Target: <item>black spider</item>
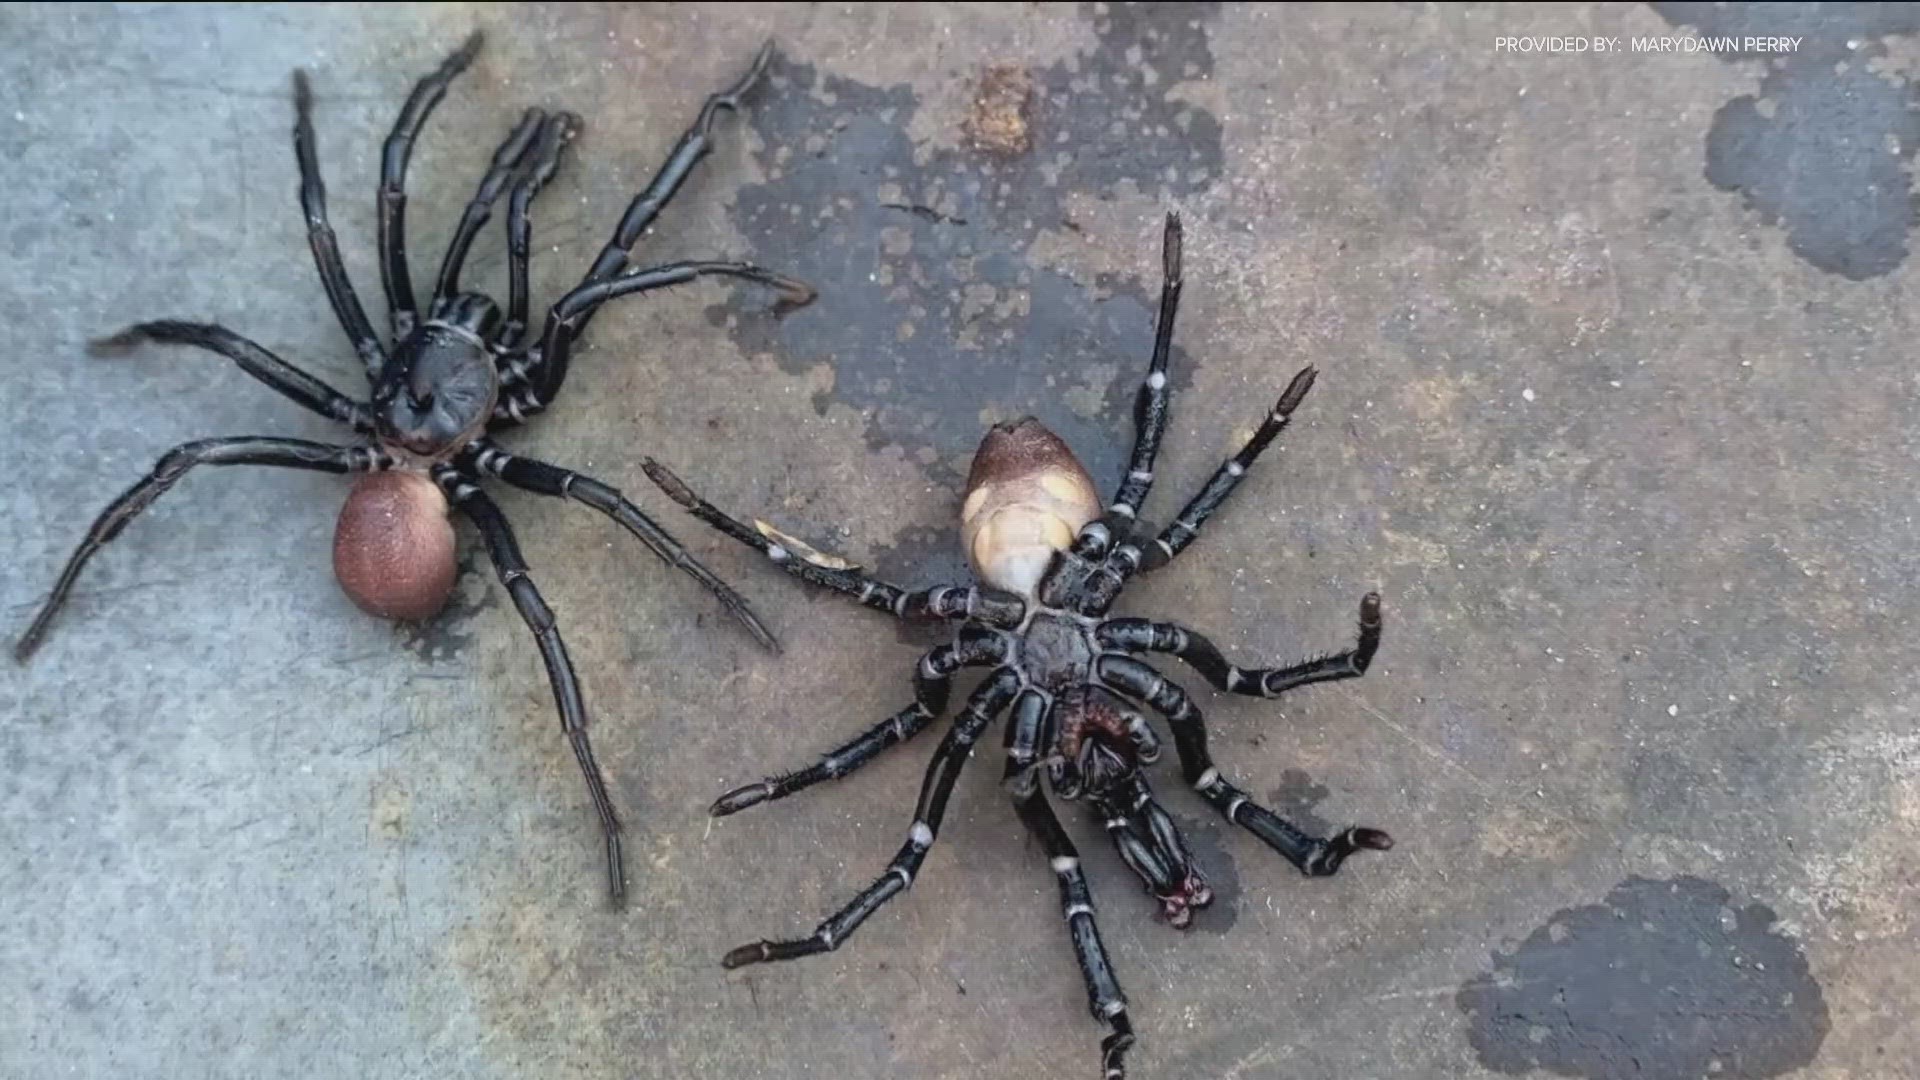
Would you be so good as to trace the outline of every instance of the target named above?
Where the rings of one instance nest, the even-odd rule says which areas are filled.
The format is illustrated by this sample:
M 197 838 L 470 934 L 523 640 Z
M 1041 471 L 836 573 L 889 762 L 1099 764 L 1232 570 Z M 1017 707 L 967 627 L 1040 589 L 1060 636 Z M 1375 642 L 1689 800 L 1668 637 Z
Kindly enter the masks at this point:
M 1168 413 L 1167 362 L 1181 284 L 1181 232 L 1178 217 L 1169 214 L 1164 235 L 1164 282 L 1152 365 L 1136 400 L 1136 440 L 1128 473 L 1103 517 L 1093 482 L 1065 444 L 1031 417 L 991 429 L 974 458 L 962 513 L 964 544 L 983 587 L 940 587 L 914 592 L 874 579 L 763 524 L 749 528 L 710 505 L 652 459 L 644 464 L 649 476 L 698 518 L 760 551 L 790 574 L 906 620 L 958 621 L 954 641 L 924 655 L 915 676 L 916 702 L 804 769 L 728 792 L 710 808 L 719 817 L 847 774 L 930 725 L 947 704 L 951 676 L 962 667 L 992 667 L 933 755 L 906 842 L 877 881 L 803 940 L 757 942 L 728 952 L 724 967 L 797 958 L 837 948 L 883 903 L 910 886 L 933 842 L 953 786 L 978 737 L 1009 707 L 1005 779 L 1018 813 L 1050 858 L 1094 1015 L 1112 1029 L 1102 1046 L 1106 1077 L 1119 1078 L 1133 1033 L 1093 917 L 1091 895 L 1073 846 L 1039 784 L 1042 770 L 1057 796 L 1088 801 L 1126 861 L 1160 900 L 1168 922 L 1182 928 L 1213 898 L 1177 827 L 1157 802 L 1141 766 L 1159 757 L 1160 740 L 1134 705 L 1143 702 L 1168 720 L 1186 781 L 1211 805 L 1311 876 L 1332 875 L 1353 851 L 1391 847 L 1387 833 L 1354 826 L 1329 839 L 1310 836 L 1256 802 L 1221 774 L 1209 756 L 1202 714 L 1183 689 L 1134 657 L 1153 652 L 1177 655 L 1223 691 L 1266 698 L 1311 683 L 1359 677 L 1380 645 L 1380 596 L 1371 592 L 1361 600 L 1358 643 L 1352 650 L 1281 669 L 1243 669 L 1229 662 L 1205 637 L 1174 623 L 1104 617 L 1131 576 L 1163 566 L 1188 546 L 1289 419 L 1314 382 L 1311 366 L 1298 374 L 1245 447 L 1224 463 L 1169 527 L 1150 540 L 1135 516 L 1148 491 Z
M 311 120 L 311 94 L 305 72 L 293 74 L 297 120 L 293 134 L 310 245 L 330 303 L 364 365 L 371 388 L 370 402 L 355 401 L 228 328 L 171 321 L 140 324 L 95 344 L 95 352 L 124 351 L 144 340 L 197 346 L 229 358 L 254 377 L 305 407 L 350 426 L 367 440 L 351 447 L 268 437 L 219 438 L 177 446 L 96 520 L 14 652 L 23 662 L 37 647 L 91 555 L 196 465 L 260 465 L 362 475 L 342 514 L 335 545 L 336 572 L 347 592 L 365 609 L 384 616 L 422 619 L 441 607 L 454 581 L 453 538 L 446 516 L 448 499 L 470 518 L 543 655 L 561 718 L 603 828 L 613 897 L 625 895 L 618 821 L 587 737 L 587 709 L 553 615 L 535 587 L 507 519 L 477 483 L 484 474 L 536 493 L 578 500 L 616 520 L 662 559 L 700 581 L 766 648 L 779 645 L 742 599 L 616 489 L 583 475 L 503 451 L 490 433 L 521 424 L 552 402 L 563 385 L 573 344 L 605 301 L 707 276 L 732 276 L 773 286 L 793 305 L 809 301 L 813 291 L 800 282 L 745 263 L 687 262 L 628 269 L 629 250 L 710 150 L 710 128 L 720 110 L 736 110 L 771 58 L 770 42 L 739 82 L 710 98 L 647 188 L 635 198 L 583 280 L 549 309 L 540 338 L 528 342 L 530 203 L 554 174 L 581 121 L 574 114 L 530 109 L 498 148 L 446 251 L 424 321 L 419 316 L 404 247 L 405 175 L 414 140 L 455 77 L 472 62 L 483 42 L 477 31 L 432 73 L 417 82 L 384 146 L 379 194 L 380 268 L 392 326 L 391 348 L 377 335 L 348 280 L 327 215 Z M 461 266 L 498 198 L 507 191 L 510 298 L 504 318 L 494 300 L 459 285 Z

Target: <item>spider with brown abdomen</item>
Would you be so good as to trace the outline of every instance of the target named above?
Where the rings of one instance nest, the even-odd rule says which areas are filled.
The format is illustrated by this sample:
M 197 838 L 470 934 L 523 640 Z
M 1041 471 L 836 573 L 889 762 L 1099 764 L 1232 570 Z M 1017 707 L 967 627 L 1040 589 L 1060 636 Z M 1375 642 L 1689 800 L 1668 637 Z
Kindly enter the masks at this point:
M 349 597 L 371 614 L 397 619 L 427 619 L 445 604 L 455 579 L 454 538 L 447 516 L 450 501 L 474 523 L 500 578 L 540 648 L 562 722 L 604 832 L 609 886 L 617 903 L 625 894 L 618 819 L 587 737 L 587 709 L 553 614 L 535 587 L 506 516 L 479 486 L 484 475 L 539 494 L 576 500 L 614 519 L 664 561 L 700 582 L 765 647 L 778 653 L 777 640 L 740 597 L 619 491 L 588 476 L 504 451 L 489 437 L 546 409 L 563 387 L 573 346 L 601 306 L 610 300 L 706 277 L 732 277 L 770 286 L 788 306 L 808 303 L 814 292 L 802 282 L 746 263 L 693 261 L 630 269 L 630 249 L 711 149 L 711 127 L 721 110 L 736 111 L 771 59 L 770 42 L 734 86 L 711 96 L 646 189 L 633 199 L 610 239 L 579 284 L 550 307 L 539 338 L 529 341 L 530 206 L 581 127 L 577 115 L 530 108 L 495 152 L 444 256 L 424 319 L 409 276 L 404 234 L 405 176 L 414 141 L 455 77 L 471 64 L 483 42 L 477 31 L 433 72 L 418 81 L 385 143 L 378 194 L 379 265 L 392 329 L 391 346 L 376 333 L 348 279 L 327 213 L 312 123 L 312 97 L 306 74 L 294 73 L 294 143 L 311 250 L 331 306 L 366 370 L 370 400 L 358 402 L 224 326 L 169 321 L 143 323 L 94 344 L 94 353 L 123 352 L 145 341 L 195 346 L 231 359 L 248 374 L 312 411 L 346 424 L 367 441 L 351 447 L 264 436 L 189 442 L 166 453 L 148 475 L 104 510 L 71 558 L 14 653 L 23 662 L 37 648 L 89 559 L 196 465 L 257 465 L 363 475 L 343 506 L 333 546 L 336 576 Z M 505 313 L 492 299 L 459 285 L 468 251 L 502 195 L 507 194 L 509 301 Z
M 1184 776 L 1203 799 L 1309 876 L 1332 875 L 1357 850 L 1391 848 L 1391 837 L 1376 828 L 1351 827 L 1328 839 L 1310 835 L 1249 798 L 1211 760 L 1202 714 L 1185 691 L 1136 657 L 1146 653 L 1172 654 L 1224 692 L 1268 698 L 1308 684 L 1358 677 L 1366 671 L 1381 642 L 1380 597 L 1370 592 L 1360 602 L 1358 641 L 1351 650 L 1284 668 L 1246 669 L 1229 662 L 1204 636 L 1175 623 L 1105 616 L 1131 577 L 1166 565 L 1191 543 L 1298 408 L 1316 378 L 1311 366 L 1297 375 L 1249 441 L 1220 467 L 1169 527 L 1154 535 L 1138 522 L 1168 415 L 1167 365 L 1181 285 L 1181 228 L 1170 214 L 1164 232 L 1162 297 L 1151 367 L 1135 401 L 1136 437 L 1128 472 L 1103 516 L 1092 479 L 1064 443 L 1031 417 L 992 428 L 975 453 L 960 517 L 969 564 L 986 587 L 947 586 L 912 592 L 868 576 L 764 524 L 748 527 L 713 507 L 657 462 L 644 465 L 649 476 L 695 516 L 766 555 L 789 574 L 905 620 L 957 622 L 954 640 L 924 655 L 915 674 L 915 702 L 806 768 L 733 790 L 712 804 L 713 816 L 724 816 L 849 773 L 931 725 L 948 703 L 950 679 L 962 667 L 992 667 L 933 755 L 907 837 L 881 877 L 804 939 L 745 944 L 724 956 L 727 969 L 836 950 L 882 904 L 910 887 L 936 837 L 953 786 L 976 741 L 1002 712 L 1007 712 L 1005 781 L 1019 816 L 1048 855 L 1094 1016 L 1111 1031 L 1102 1043 L 1102 1066 L 1109 1080 L 1124 1076 L 1124 1055 L 1135 1039 L 1124 1000 L 1094 920 L 1091 894 L 1074 845 L 1044 795 L 1041 775 L 1059 798 L 1085 800 L 1102 821 L 1123 859 L 1158 899 L 1167 922 L 1183 929 L 1214 897 L 1172 818 L 1161 808 L 1141 767 L 1160 757 L 1161 741 L 1138 707 L 1155 710 L 1168 722 Z

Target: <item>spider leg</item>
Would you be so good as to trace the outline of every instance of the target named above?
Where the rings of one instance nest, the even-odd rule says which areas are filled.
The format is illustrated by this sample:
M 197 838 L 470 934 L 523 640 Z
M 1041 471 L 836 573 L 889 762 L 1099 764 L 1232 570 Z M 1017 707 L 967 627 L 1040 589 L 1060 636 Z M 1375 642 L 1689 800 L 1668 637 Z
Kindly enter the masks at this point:
M 743 96 L 761 79 L 771 60 L 774 44 L 768 40 L 755 57 L 747 72 L 731 86 L 708 97 L 694 122 L 680 138 L 668 159 L 645 189 L 631 201 L 614 233 L 582 281 L 583 285 L 610 280 L 625 267 L 632 247 L 689 177 L 693 169 L 712 149 L 711 130 L 717 114 L 723 109 L 736 112 L 741 109 Z
M 529 319 L 531 239 L 530 207 L 534 199 L 557 172 L 563 152 L 580 131 L 581 118 L 563 111 L 547 118 L 539 128 L 531 160 L 516 182 L 510 198 L 507 222 L 509 285 L 509 308 L 501 339 L 501 347 L 510 353 L 522 347 Z
M 739 111 L 744 94 L 759 81 L 771 59 L 773 45 L 770 40 L 755 58 L 748 71 L 732 86 L 709 97 L 698 115 L 647 187 L 631 201 L 614 233 L 573 293 L 590 293 L 594 287 L 620 281 L 635 243 L 689 177 L 694 167 L 712 150 L 711 129 L 720 110 Z M 549 310 L 538 353 L 526 367 L 533 389 L 517 393 L 514 399 L 521 411 L 534 412 L 552 403 L 564 383 L 571 344 L 584 331 L 599 307 L 599 301 L 581 305 L 577 310 L 563 310 L 564 301 Z M 630 287 L 622 292 L 678 282 L 665 281 Z M 811 290 L 801 286 L 799 291 L 811 298 Z
M 516 421 L 543 409 L 557 397 L 566 376 L 572 345 L 587 321 L 607 300 L 680 284 L 708 276 L 734 277 L 778 289 L 786 306 L 803 306 L 815 297 L 814 289 L 802 282 L 751 264 L 735 262 L 689 261 L 631 270 L 614 278 L 582 284 L 551 307 L 540 347 L 530 363 L 524 365 L 526 385 L 505 393 L 495 412 L 495 419 L 510 418 Z
M 1163 232 L 1163 279 L 1155 342 L 1147 376 L 1137 392 L 1134 411 L 1135 443 L 1127 471 L 1104 517 L 1080 530 L 1080 554 L 1095 559 L 1106 555 L 1115 538 L 1127 536 L 1153 483 L 1155 461 L 1169 416 L 1170 396 L 1167 373 L 1172 335 L 1182 287 L 1182 227 L 1178 214 L 1168 213 Z
M 1204 636 L 1177 624 L 1136 619 L 1113 619 L 1097 626 L 1095 635 L 1105 648 L 1128 653 L 1153 652 L 1172 654 L 1199 671 L 1215 688 L 1245 696 L 1270 698 L 1306 684 L 1360 677 L 1366 672 L 1379 646 L 1382 624 L 1379 594 L 1367 593 L 1360 603 L 1358 642 L 1354 648 L 1284 668 L 1243 669 L 1229 662 L 1213 643 Z
M 474 240 L 490 219 L 494 203 L 529 153 L 546 117 L 542 109 L 530 108 L 497 149 L 474 195 L 467 205 L 442 261 L 429 310 L 437 309 L 439 302 L 460 292 L 459 275 Z
M 164 453 L 149 474 L 117 498 L 94 521 L 83 540 L 70 557 L 42 608 L 14 648 L 15 659 L 25 662 L 37 648 L 86 564 L 100 548 L 113 539 L 136 517 L 198 465 L 265 465 L 342 474 L 383 470 L 394 464 L 385 452 L 373 447 L 359 446 L 342 447 L 302 440 L 266 437 L 231 437 L 188 442 Z
M 1311 388 L 1317 374 L 1314 368 L 1308 367 L 1297 374 L 1258 429 L 1244 446 L 1217 469 L 1203 488 L 1144 551 L 1138 541 L 1129 539 L 1116 546 L 1106 565 L 1107 572 L 1125 579 L 1134 573 L 1153 570 L 1169 562 L 1197 538 L 1200 528 L 1225 501 L 1257 459 L 1288 424 L 1291 415 Z
M 325 187 L 319 168 L 312 119 L 312 97 L 308 77 L 302 69 L 294 72 L 296 115 L 294 141 L 300 176 L 299 194 L 308 227 L 309 245 L 334 314 L 349 338 L 370 379 L 376 376 L 386 359 L 386 351 L 360 303 L 344 267 L 336 236 L 327 217 Z
M 697 519 L 766 556 L 787 573 L 803 581 L 852 597 L 864 606 L 910 621 L 926 621 L 975 619 L 997 627 L 1010 628 L 1018 625 L 1025 616 L 1025 602 L 1014 594 L 975 587 L 939 586 L 913 592 L 851 569 L 836 568 L 816 562 L 731 517 L 701 498 L 672 472 L 651 458 L 643 459 L 643 469 L 652 481 Z
M 1047 696 L 1030 688 L 1020 694 L 1010 712 L 1004 742 L 1008 764 L 1004 780 L 1016 796 L 1038 784 L 1039 748 L 1050 741 L 1048 729 L 1053 718 L 1053 704 Z
M 1061 901 L 1075 955 L 1085 983 L 1091 1010 L 1095 1019 L 1109 1026 L 1111 1033 L 1102 1041 L 1102 1064 L 1106 1080 L 1120 1080 L 1125 1076 L 1124 1055 L 1136 1040 L 1126 1011 L 1126 1003 L 1097 928 L 1089 885 L 1080 866 L 1078 852 L 1038 785 L 1014 798 L 1016 811 L 1031 833 L 1039 839 L 1058 880 Z M 1010 777 L 1017 766 L 1009 760 L 1008 771 Z
M 996 632 L 965 627 L 957 644 L 939 646 L 922 657 L 915 671 L 915 702 L 827 754 L 808 767 L 731 790 L 712 803 L 710 815 L 720 818 L 764 802 L 780 799 L 821 782 L 845 777 L 893 746 L 909 740 L 927 727 L 947 706 L 953 673 L 962 668 L 985 666 L 1005 661 L 1009 651 L 1004 638 Z
M 1173 927 L 1183 929 L 1191 924 L 1193 910 L 1211 905 L 1214 894 L 1198 869 L 1176 824 L 1156 800 L 1143 774 L 1136 771 L 1119 789 L 1092 793 L 1090 803 L 1104 819 L 1104 824 L 1121 857 L 1162 904 L 1163 914 Z
M 1126 657 L 1107 655 L 1095 662 L 1096 675 L 1107 685 L 1147 703 L 1169 720 L 1184 775 L 1202 797 L 1232 822 L 1250 831 L 1310 877 L 1334 874 L 1349 855 L 1360 849 L 1388 850 L 1393 842 L 1383 830 L 1352 826 L 1331 839 L 1311 836 L 1266 808 L 1252 801 L 1247 793 L 1228 781 L 1214 764 L 1208 752 L 1204 718 L 1184 690 L 1143 663 Z
M 484 35 L 476 30 L 434 71 L 419 79 L 403 106 L 384 145 L 378 199 L 378 241 L 382 282 L 388 304 L 391 327 L 396 338 L 403 338 L 413 330 L 418 318 L 405 249 L 405 177 L 415 141 L 430 115 L 444 97 L 453 79 L 469 66 L 482 46 Z
M 1001 667 L 976 689 L 929 764 L 907 842 L 896 854 L 880 878 L 823 923 L 808 938 L 786 941 L 761 941 L 732 949 L 722 960 L 722 966 L 731 969 L 757 963 L 793 959 L 836 949 L 881 905 L 910 886 L 936 836 L 955 782 L 978 738 L 994 717 L 1008 705 L 1020 688 L 1021 677 L 1013 668 Z
M 714 595 L 731 616 L 741 623 L 763 647 L 777 654 L 780 650 L 778 640 L 737 593 L 678 543 L 674 538 L 614 488 L 589 477 L 536 460 L 510 455 L 484 440 L 469 445 L 462 458 L 479 471 L 488 472 L 521 489 L 555 497 L 570 498 L 601 512 L 629 531 L 669 566 L 682 570 Z
M 249 375 L 311 411 L 346 424 L 363 433 L 373 431 L 373 420 L 366 406 L 347 397 L 323 381 L 285 361 L 250 339 L 218 325 L 168 321 L 140 323 L 89 344 L 88 351 L 97 357 L 118 356 L 132 352 L 142 341 L 195 346 L 231 359 Z
M 619 822 L 587 734 L 588 715 L 578 681 L 553 615 L 531 578 L 508 520 L 496 504 L 467 475 L 444 465 L 434 471 L 434 479 L 450 499 L 475 525 L 501 580 L 538 644 L 551 683 L 562 726 L 581 769 L 604 834 L 611 894 L 616 904 L 624 899 L 625 889 Z

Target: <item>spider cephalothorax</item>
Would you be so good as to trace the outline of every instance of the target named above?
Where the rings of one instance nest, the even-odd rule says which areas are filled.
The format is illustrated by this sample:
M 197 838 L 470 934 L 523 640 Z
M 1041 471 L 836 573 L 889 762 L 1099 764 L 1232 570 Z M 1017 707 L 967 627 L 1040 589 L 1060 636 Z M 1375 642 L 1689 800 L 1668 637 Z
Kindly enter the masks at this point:
M 770 44 L 736 84 L 710 98 L 648 187 L 631 202 L 613 235 L 579 284 L 548 309 L 541 334 L 529 339 L 530 203 L 552 177 L 581 124 L 574 114 L 529 109 L 497 150 L 446 251 L 424 319 L 419 314 L 404 245 L 405 175 L 414 141 L 453 80 L 478 54 L 478 33 L 415 85 L 384 147 L 379 198 L 380 269 L 391 323 L 391 345 L 376 332 L 349 282 L 327 214 L 311 118 L 312 97 L 305 73 L 296 71 L 294 140 L 310 243 L 325 291 L 367 374 L 370 398 L 357 402 L 224 326 L 167 321 L 141 324 L 94 344 L 95 353 L 121 353 L 146 340 L 196 346 L 234 360 L 244 371 L 303 406 L 349 426 L 366 441 L 349 447 L 263 436 L 214 439 L 177 446 L 97 519 L 14 652 L 22 661 L 37 647 L 91 556 L 196 465 L 253 464 L 361 475 L 342 508 L 334 543 L 335 576 L 356 605 L 383 618 L 423 619 L 441 610 L 455 580 L 454 538 L 446 514 L 455 505 L 475 524 L 502 581 L 539 644 L 568 737 L 604 829 L 610 885 L 617 900 L 624 890 L 617 820 L 587 737 L 585 705 L 553 615 L 534 586 L 508 520 L 479 484 L 487 476 L 536 493 L 577 500 L 613 518 L 668 564 L 699 580 L 768 649 L 778 644 L 741 599 L 617 490 L 587 476 L 503 451 L 489 434 L 519 425 L 551 404 L 561 389 L 574 343 L 605 301 L 709 276 L 727 276 L 772 286 L 788 304 L 805 304 L 813 293 L 804 283 L 745 263 L 681 262 L 642 268 L 627 265 L 631 248 L 711 148 L 710 129 L 719 111 L 736 109 L 767 67 Z M 506 312 L 488 296 L 460 287 L 459 271 L 501 195 L 508 195 L 507 239 L 510 297 Z
M 970 563 L 986 587 L 948 586 L 911 592 L 861 573 L 761 523 L 749 528 L 707 503 L 656 462 L 646 472 L 695 516 L 761 551 L 790 574 L 904 619 L 958 622 L 953 641 L 926 653 L 915 672 L 915 703 L 805 768 L 728 792 L 711 809 L 719 817 L 846 774 L 930 725 L 947 705 L 951 677 L 962 667 L 991 668 L 934 754 L 905 843 L 879 879 L 805 939 L 751 943 L 726 954 L 725 967 L 800 957 L 836 948 L 886 900 L 910 887 L 933 843 L 956 778 L 978 739 L 998 715 L 1007 714 L 1005 783 L 1023 822 L 1040 841 L 1057 877 L 1070 936 L 1096 1018 L 1109 1026 L 1101 1063 L 1109 1080 L 1124 1074 L 1123 1056 L 1135 1036 L 1094 920 L 1091 895 L 1075 850 L 1043 790 L 1089 804 L 1172 925 L 1184 928 L 1214 897 L 1173 820 L 1160 806 L 1142 768 L 1161 757 L 1161 739 L 1145 718 L 1147 709 L 1165 718 L 1184 777 L 1204 800 L 1311 876 L 1332 875 L 1355 850 L 1389 848 L 1392 840 L 1380 830 L 1354 827 L 1330 838 L 1312 837 L 1254 801 L 1211 761 L 1202 714 L 1184 690 L 1136 657 L 1145 653 L 1170 653 L 1194 667 L 1219 690 L 1267 698 L 1310 683 L 1359 677 L 1380 645 L 1380 598 L 1371 592 L 1360 601 L 1359 640 L 1352 650 L 1285 668 L 1248 670 L 1229 663 L 1206 638 L 1177 624 L 1105 615 L 1132 576 L 1164 566 L 1186 548 L 1282 429 L 1314 383 L 1311 367 L 1296 376 L 1257 431 L 1164 530 L 1150 535 L 1137 522 L 1168 415 L 1167 362 L 1180 289 L 1181 236 L 1178 218 L 1168 216 L 1160 319 L 1149 372 L 1136 401 L 1136 439 L 1127 474 L 1103 514 L 1091 479 L 1065 444 L 1031 417 L 992 428 L 976 453 L 962 510 L 962 537 Z

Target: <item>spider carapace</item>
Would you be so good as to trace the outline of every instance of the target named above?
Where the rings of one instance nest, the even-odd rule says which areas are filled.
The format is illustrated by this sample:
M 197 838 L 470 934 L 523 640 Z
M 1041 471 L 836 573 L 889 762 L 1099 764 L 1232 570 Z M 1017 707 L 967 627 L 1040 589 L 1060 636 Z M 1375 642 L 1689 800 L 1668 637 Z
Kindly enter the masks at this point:
M 935 839 L 957 777 L 988 725 L 1005 713 L 1005 785 L 1020 818 L 1047 854 L 1094 1017 L 1108 1027 L 1100 1062 L 1108 1080 L 1124 1076 L 1124 1054 L 1135 1040 L 1125 1003 L 1096 925 L 1091 894 L 1076 849 L 1045 794 L 1088 804 L 1171 925 L 1184 928 L 1214 896 L 1173 819 L 1163 810 L 1143 768 L 1159 758 L 1162 745 L 1145 712 L 1164 718 L 1185 779 L 1206 802 L 1310 876 L 1332 875 L 1357 850 L 1390 848 L 1392 840 L 1378 829 L 1352 827 L 1326 838 L 1310 835 L 1254 801 L 1212 762 L 1203 716 L 1185 690 L 1140 659 L 1146 653 L 1172 654 L 1223 692 L 1268 698 L 1307 684 L 1358 677 L 1366 671 L 1381 642 L 1381 607 L 1375 592 L 1360 600 L 1358 641 L 1350 650 L 1284 668 L 1248 669 L 1232 664 L 1203 636 L 1176 623 L 1106 616 L 1130 579 L 1165 565 L 1186 549 L 1284 427 L 1314 383 L 1312 367 L 1298 373 L 1250 440 L 1220 467 L 1168 527 L 1154 534 L 1138 522 L 1169 412 L 1167 365 L 1181 285 L 1181 232 L 1178 217 L 1168 216 L 1163 243 L 1164 281 L 1152 363 L 1135 402 L 1136 437 L 1127 472 L 1103 513 L 1093 480 L 1064 443 L 1033 418 L 997 426 L 985 436 L 973 461 L 961 514 L 963 545 L 980 584 L 911 591 L 871 577 L 760 522 L 750 527 L 713 507 L 655 461 L 644 466 L 651 478 L 697 517 L 767 556 L 789 574 L 900 618 L 956 622 L 954 639 L 922 656 L 914 676 L 915 702 L 805 768 L 732 790 L 710 810 L 719 817 L 847 774 L 930 726 L 947 706 L 952 676 L 962 667 L 990 668 L 933 754 L 904 844 L 878 879 L 805 938 L 744 944 L 723 957 L 726 968 L 797 958 L 837 948 L 884 903 L 910 887 Z
M 428 318 L 401 340 L 374 379 L 371 400 L 376 435 L 383 444 L 437 464 L 484 434 L 498 399 L 501 382 L 489 341 L 497 340 L 503 315 L 492 299 L 477 293 L 463 293 L 441 300 Z
M 587 707 L 553 613 L 535 585 L 510 522 L 483 488 L 485 480 L 584 504 L 617 522 L 662 560 L 702 584 L 763 646 L 778 652 L 778 642 L 742 599 L 616 488 L 580 473 L 508 451 L 493 440 L 553 405 L 566 379 L 571 354 L 597 311 L 607 302 L 702 278 L 730 278 L 770 286 L 788 307 L 810 302 L 812 288 L 783 274 L 741 262 L 687 261 L 635 267 L 631 251 L 712 147 L 717 116 L 737 110 L 768 68 L 771 42 L 731 86 L 710 96 L 647 187 L 637 194 L 580 282 L 549 307 L 535 334 L 531 313 L 532 207 L 583 124 L 573 113 L 531 108 L 509 129 L 459 220 L 422 317 L 405 246 L 406 175 L 412 150 L 435 107 L 479 53 L 483 39 L 478 32 L 414 85 L 383 147 L 378 195 L 378 262 L 391 332 L 385 339 L 369 318 L 347 274 L 328 213 L 313 121 L 314 99 L 307 74 L 295 72 L 293 137 L 301 208 L 321 286 L 369 381 L 369 397 L 358 401 L 245 337 L 220 325 L 167 320 L 139 324 L 93 344 L 94 353 L 124 353 L 146 341 L 191 346 L 219 355 L 298 404 L 349 427 L 360 439 L 349 446 L 259 435 L 199 440 L 176 447 L 100 514 L 69 560 L 14 652 L 23 662 L 40 645 L 86 564 L 129 523 L 198 466 L 254 465 L 357 475 L 336 527 L 333 564 L 342 589 L 361 607 L 380 617 L 419 621 L 442 609 L 455 582 L 456 566 L 450 507 L 470 519 L 541 653 L 566 737 L 583 774 L 603 832 L 610 891 L 619 900 L 625 888 L 618 820 L 587 736 Z M 502 198 L 506 199 L 507 308 L 459 283 L 471 247 Z

